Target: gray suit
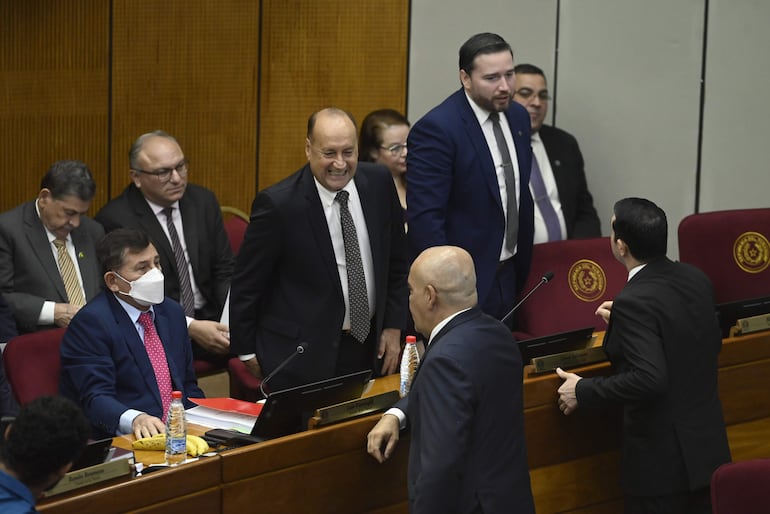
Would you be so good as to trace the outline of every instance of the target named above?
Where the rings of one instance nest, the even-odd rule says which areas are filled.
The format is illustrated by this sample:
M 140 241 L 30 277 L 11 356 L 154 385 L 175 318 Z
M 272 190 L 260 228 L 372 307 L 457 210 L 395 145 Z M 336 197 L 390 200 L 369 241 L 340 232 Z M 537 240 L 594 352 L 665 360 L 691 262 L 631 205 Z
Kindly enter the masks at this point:
M 35 209 L 35 201 L 30 201 L 0 215 L 0 290 L 11 307 L 20 333 L 29 332 L 54 327 L 37 324 L 44 301 L 67 303 L 68 299 L 62 278 L 44 227 Z M 93 298 L 100 290 L 102 279 L 94 245 L 104 234 L 102 227 L 90 218 L 81 217 L 80 226 L 70 233 L 78 257 L 77 262 L 82 277 L 86 300 Z

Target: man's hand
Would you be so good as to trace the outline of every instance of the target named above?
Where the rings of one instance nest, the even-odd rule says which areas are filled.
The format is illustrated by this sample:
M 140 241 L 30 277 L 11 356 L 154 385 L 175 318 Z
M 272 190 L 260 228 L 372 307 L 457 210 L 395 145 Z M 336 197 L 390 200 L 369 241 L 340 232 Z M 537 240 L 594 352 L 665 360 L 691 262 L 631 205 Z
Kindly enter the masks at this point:
M 69 303 L 56 303 L 54 306 L 54 324 L 59 327 L 67 327 L 75 314 L 79 311 L 80 307 Z
M 398 359 L 401 349 L 400 340 L 401 330 L 393 328 L 387 328 L 382 331 L 379 343 L 377 357 L 379 359 L 383 359 L 381 373 L 383 376 L 397 372 L 398 367 Z
M 260 365 L 256 357 L 254 357 L 248 360 L 242 361 L 248 370 L 255 378 L 259 379 L 263 379 L 263 373 Z
M 560 410 L 566 415 L 570 414 L 579 407 L 576 397 L 576 384 L 583 378 L 576 374 L 565 372 L 560 368 L 556 368 L 557 375 L 565 381 L 558 389 L 559 396 L 558 403 Z
M 193 320 L 188 327 L 188 331 L 191 338 L 194 341 L 204 349 L 216 354 L 225 354 L 229 352 L 230 345 L 229 332 L 229 327 L 218 322 L 207 320 Z
M 604 301 L 596 310 L 595 314 L 601 317 L 605 322 L 605 323 L 609 323 L 610 316 L 613 303 L 612 301 Z
M 399 421 L 397 417 L 391 414 L 384 414 L 375 426 L 369 433 L 367 439 L 367 452 L 371 455 L 381 464 L 391 456 L 399 440 Z
M 161 419 L 158 418 L 145 413 L 141 413 L 135 417 L 132 422 L 132 429 L 136 439 L 141 439 L 147 437 L 151 437 L 157 434 L 165 433 L 165 426 Z

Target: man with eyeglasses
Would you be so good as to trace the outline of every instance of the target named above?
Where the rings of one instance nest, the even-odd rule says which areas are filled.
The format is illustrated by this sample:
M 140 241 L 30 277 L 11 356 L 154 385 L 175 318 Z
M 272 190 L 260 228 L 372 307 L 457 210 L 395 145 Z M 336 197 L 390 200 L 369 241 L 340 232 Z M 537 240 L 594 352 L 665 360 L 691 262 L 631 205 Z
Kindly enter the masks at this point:
M 96 189 L 91 172 L 84 162 L 64 159 L 53 164 L 42 179 L 38 197 L 0 215 L 0 288 L 13 313 L 19 333 L 24 333 L 57 327 L 66 327 L 80 308 L 100 291 L 101 276 L 95 253 L 95 244 L 104 234 L 102 226 L 86 216 Z
M 161 265 L 165 278 L 165 295 L 181 303 L 187 318 L 190 336 L 194 342 L 193 353 L 196 359 L 220 362 L 227 357 L 229 350 L 229 328 L 219 322 L 230 285 L 233 266 L 233 254 L 224 227 L 220 206 L 213 192 L 200 186 L 188 183 L 189 163 L 176 139 L 164 131 L 159 130 L 139 136 L 129 151 L 129 171 L 132 182 L 121 194 L 103 207 L 95 217 L 108 232 L 118 228 L 134 228 L 142 230 L 149 235 L 160 255 Z
M 568 239 L 601 237 L 600 221 L 587 185 L 582 154 L 575 138 L 564 130 L 543 124 L 547 114 L 550 97 L 544 73 L 540 68 L 531 64 L 518 64 L 514 69 L 516 76 L 513 100 L 525 107 L 530 115 L 532 135 L 532 171 L 530 179 L 530 189 L 534 202 L 534 243 Z
M 273 391 L 372 368 L 376 374 L 389 374 L 396 371 L 400 349 L 400 336 L 407 319 L 406 248 L 402 214 L 391 175 L 386 168 L 378 164 L 358 162 L 358 142 L 356 125 L 349 113 L 337 108 L 326 108 L 309 117 L 305 145 L 307 164 L 282 181 L 258 193 L 253 203 L 250 223 L 235 266 L 230 307 L 233 349 L 255 377 L 261 378 L 276 370 L 304 342 L 307 348 L 272 378 L 269 385 Z
M 415 257 L 428 247 L 448 245 L 459 246 L 471 254 L 476 269 L 479 304 L 484 312 L 501 320 L 511 308 L 528 277 L 532 252 L 533 206 L 528 187 L 531 164 L 530 124 L 525 110 L 511 100 L 514 78 L 513 52 L 509 44 L 497 34 L 483 33 L 472 36 L 459 50 L 459 76 L 462 87 L 415 123 L 408 137 L 407 172 L 407 205 L 408 235 L 411 257 Z

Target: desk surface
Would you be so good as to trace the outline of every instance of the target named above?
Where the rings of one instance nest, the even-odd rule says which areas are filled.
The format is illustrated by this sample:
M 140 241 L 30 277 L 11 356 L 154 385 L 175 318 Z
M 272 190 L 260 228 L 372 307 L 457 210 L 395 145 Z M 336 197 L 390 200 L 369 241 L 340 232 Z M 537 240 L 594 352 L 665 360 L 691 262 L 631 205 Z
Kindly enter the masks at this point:
M 40 512 L 82 514 L 88 512 L 112 513 L 134 511 L 145 513 L 201 512 L 243 514 L 260 506 L 260 512 L 324 513 L 361 512 L 392 514 L 407 512 L 406 479 L 408 435 L 404 435 L 393 457 L 383 465 L 377 464 L 365 451 L 365 436 L 379 418 L 378 414 L 222 453 L 217 456 L 138 478 L 121 479 L 104 487 L 87 488 L 50 499 L 39 506 Z M 561 381 L 553 372 L 524 379 L 525 423 L 532 488 L 538 514 L 565 513 L 595 514 L 620 511 L 621 494 L 616 479 L 619 473 L 619 425 L 616 411 L 579 411 L 565 418 L 556 406 L 557 389 Z M 770 402 L 764 392 L 770 389 L 770 332 L 726 340 L 719 358 L 719 385 L 733 458 L 737 460 L 770 456 L 770 444 L 766 436 L 770 429 Z M 394 375 L 377 381 L 370 395 L 398 388 L 398 377 Z M 610 372 L 608 362 L 579 368 L 578 373 L 585 376 Z M 116 444 L 125 445 L 130 438 L 117 438 Z M 601 484 L 590 477 L 602 477 Z

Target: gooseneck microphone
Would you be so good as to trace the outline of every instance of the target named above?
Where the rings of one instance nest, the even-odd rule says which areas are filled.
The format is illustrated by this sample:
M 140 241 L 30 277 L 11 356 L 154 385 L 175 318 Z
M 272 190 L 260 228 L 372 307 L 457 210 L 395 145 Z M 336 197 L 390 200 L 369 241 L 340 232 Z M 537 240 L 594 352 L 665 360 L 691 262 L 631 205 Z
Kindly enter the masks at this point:
M 554 273 L 550 271 L 544 274 L 536 285 L 501 319 L 502 324 L 506 322 L 518 309 L 539 287 L 553 279 Z
M 260 385 L 260 391 L 263 397 L 267 398 L 268 394 L 265 392 L 264 387 L 266 383 L 276 375 L 295 358 L 299 355 L 304 353 L 307 348 L 307 342 L 301 342 L 296 348 L 295 352 L 291 354 L 282 362 L 266 377 L 262 381 Z

